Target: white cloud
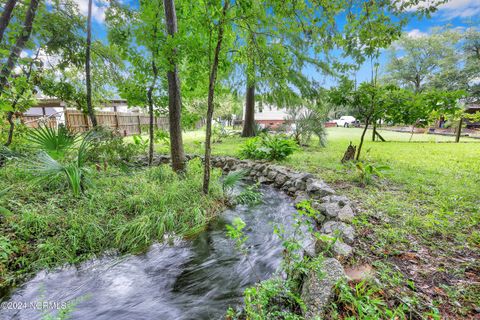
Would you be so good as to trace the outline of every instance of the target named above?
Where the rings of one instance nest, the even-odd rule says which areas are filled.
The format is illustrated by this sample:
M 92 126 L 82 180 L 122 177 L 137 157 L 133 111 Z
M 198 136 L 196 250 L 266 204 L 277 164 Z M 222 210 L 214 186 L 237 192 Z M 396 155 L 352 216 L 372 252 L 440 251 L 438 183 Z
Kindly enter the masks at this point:
M 98 22 L 99 23 L 103 23 L 105 19 L 105 13 L 108 3 L 101 0 L 94 0 L 92 4 L 92 19 Z M 88 14 L 88 0 L 75 0 L 79 8 L 81 14 L 85 15 L 86 17 Z
M 448 2 L 438 6 L 438 11 L 434 14 L 444 19 L 448 20 L 456 18 L 469 18 L 474 17 L 480 15 L 480 0 L 449 0 Z M 415 10 L 419 8 L 425 8 L 435 3 L 435 0 L 422 0 L 416 5 L 410 7 L 406 10 L 411 11 Z
M 412 29 L 411 31 L 407 32 L 407 36 L 415 39 L 423 37 L 427 35 L 427 33 L 423 32 L 418 29 Z
M 439 14 L 447 19 L 460 18 L 468 18 L 480 15 L 480 0 L 452 0 L 444 4 L 439 7 Z

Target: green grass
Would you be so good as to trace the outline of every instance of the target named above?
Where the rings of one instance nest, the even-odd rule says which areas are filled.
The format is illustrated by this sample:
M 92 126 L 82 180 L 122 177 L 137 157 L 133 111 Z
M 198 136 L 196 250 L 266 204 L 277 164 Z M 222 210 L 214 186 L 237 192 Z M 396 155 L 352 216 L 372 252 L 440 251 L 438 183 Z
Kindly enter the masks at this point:
M 467 317 L 474 313 L 473 309 L 480 299 L 480 290 L 478 272 L 480 265 L 480 195 L 480 140 L 462 138 L 462 143 L 453 143 L 453 137 L 416 134 L 409 143 L 410 134 L 387 131 L 380 132 L 388 142 L 371 142 L 371 131 L 367 132 L 362 159 L 376 165 L 387 165 L 391 168 L 384 179 L 377 179 L 376 183 L 363 187 L 358 181 L 358 175 L 352 167 L 341 165 L 340 160 L 349 142 L 357 145 L 362 129 L 352 128 L 328 128 L 328 145 L 324 149 L 314 143 L 279 163 L 296 169 L 314 173 L 332 185 L 339 193 L 349 195 L 355 202 L 359 213 L 355 221 L 358 237 L 355 256 L 351 259 L 350 264 L 366 262 L 376 266 L 377 274 L 392 297 L 398 296 L 404 301 L 412 301 L 409 308 L 426 315 L 438 308 L 443 317 Z M 213 146 L 213 154 L 238 156 L 240 147 L 245 139 L 232 136 Z M 187 132 L 184 137 L 186 152 L 203 154 L 203 131 Z M 393 268 L 399 272 L 398 282 L 384 275 L 385 270 Z M 158 151 L 167 152 L 168 146 L 159 146 Z
M 53 267 L 66 263 L 77 263 L 104 253 L 109 250 L 117 250 L 123 253 L 135 253 L 143 251 L 154 241 L 163 241 L 165 235 L 190 236 L 201 230 L 223 206 L 223 195 L 219 179 L 220 171 L 215 171 L 212 177 L 211 195 L 205 197 L 202 192 L 202 166 L 199 160 L 189 162 L 187 177 L 180 178 L 167 166 L 127 171 L 121 171 L 113 167 L 101 172 L 92 171 L 90 177 L 91 183 L 83 196 L 74 197 L 68 188 L 59 191 L 57 184 L 47 185 L 32 184 L 28 175 L 12 164 L 0 169 L 0 191 L 11 185 L 6 195 L 0 197 L 0 207 L 7 209 L 0 217 L 0 291 L 18 283 L 26 276 L 41 269 Z

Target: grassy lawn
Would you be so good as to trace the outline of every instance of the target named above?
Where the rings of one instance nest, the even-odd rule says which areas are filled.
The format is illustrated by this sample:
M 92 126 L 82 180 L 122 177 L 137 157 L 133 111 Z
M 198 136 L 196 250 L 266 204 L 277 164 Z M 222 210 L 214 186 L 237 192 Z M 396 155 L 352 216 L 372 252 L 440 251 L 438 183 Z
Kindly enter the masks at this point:
M 339 193 L 348 195 L 354 200 L 359 213 L 355 222 L 358 234 L 355 255 L 348 263 L 354 265 L 367 263 L 373 267 L 385 287 L 384 294 L 392 299 L 400 301 L 419 314 L 440 313 L 443 318 L 465 318 L 474 317 L 480 301 L 480 211 L 480 141 L 466 138 L 460 144 L 450 143 L 454 137 L 415 134 L 412 142 L 408 142 L 411 134 L 386 131 L 381 132 L 388 142 L 365 142 L 363 160 L 369 163 L 389 165 L 390 169 L 384 179 L 377 179 L 375 183 L 364 187 L 359 184 L 355 170 L 339 163 L 350 140 L 357 145 L 362 129 L 350 128 L 329 128 L 327 148 L 322 148 L 313 143 L 281 163 L 299 170 L 312 172 L 331 184 Z M 237 137 L 232 137 L 213 145 L 213 155 L 237 155 L 244 139 Z M 186 151 L 192 153 L 202 153 L 203 131 L 194 131 L 184 135 Z M 160 146 L 157 151 L 167 151 L 166 146 Z M 368 132 L 366 138 L 370 140 L 372 132 Z

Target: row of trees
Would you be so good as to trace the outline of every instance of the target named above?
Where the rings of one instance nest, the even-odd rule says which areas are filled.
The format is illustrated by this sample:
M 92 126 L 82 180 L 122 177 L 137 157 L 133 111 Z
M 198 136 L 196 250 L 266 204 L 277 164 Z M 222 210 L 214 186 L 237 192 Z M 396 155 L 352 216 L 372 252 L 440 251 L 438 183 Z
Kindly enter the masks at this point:
M 378 53 L 371 54 L 372 75 L 371 80 L 358 84 L 353 80 L 345 76 L 340 78 L 338 85 L 327 91 L 328 100 L 336 111 L 352 114 L 365 124 L 356 156 L 359 160 L 365 135 L 369 125 L 373 126 L 372 140 L 377 136 L 383 139 L 376 130 L 377 123 L 381 121 L 394 124 L 412 125 L 412 134 L 416 126 L 425 126 L 446 118 L 457 122 L 456 142 L 459 142 L 464 114 L 464 103 L 480 101 L 480 31 L 474 27 L 469 27 L 464 30 L 452 29 L 432 29 L 431 33 L 414 36 L 405 33 L 390 46 L 387 65 L 381 70 L 377 61 Z
M 114 93 L 118 93 L 133 105 L 145 107 L 150 115 L 150 162 L 153 154 L 153 116 L 158 113 L 168 113 L 170 124 L 170 141 L 173 168 L 178 172 L 185 170 L 182 136 L 182 124 L 196 113 L 206 118 L 204 193 L 208 193 L 210 166 L 212 119 L 225 102 L 246 93 L 246 119 L 243 136 L 253 135 L 254 121 L 253 117 L 256 92 L 260 93 L 265 100 L 281 106 L 295 107 L 318 99 L 318 86 L 303 73 L 307 66 L 312 66 L 324 74 L 334 76 L 351 70 L 368 59 L 378 56 L 379 49 L 387 47 L 400 36 L 402 28 L 413 13 L 408 9 L 418 4 L 417 0 L 322 1 L 270 0 L 264 1 L 204 0 L 200 1 L 144 0 L 129 6 L 119 1 L 110 1 L 106 11 L 105 21 L 108 31 L 108 39 L 92 40 L 95 28 L 92 24 L 92 0 L 88 4 L 88 15 L 84 18 L 74 0 L 31 0 L 27 2 L 3 1 L 2 22 L 2 40 L 1 107 L 8 117 L 31 106 L 34 92 L 39 91 L 48 96 L 54 96 L 86 112 L 95 127 L 96 123 L 94 107 Z M 330 54 L 334 50 L 341 50 L 344 56 L 354 60 L 355 64 L 341 63 Z M 415 14 L 428 14 L 435 9 L 435 4 L 418 10 Z M 340 18 L 344 23 L 336 24 Z

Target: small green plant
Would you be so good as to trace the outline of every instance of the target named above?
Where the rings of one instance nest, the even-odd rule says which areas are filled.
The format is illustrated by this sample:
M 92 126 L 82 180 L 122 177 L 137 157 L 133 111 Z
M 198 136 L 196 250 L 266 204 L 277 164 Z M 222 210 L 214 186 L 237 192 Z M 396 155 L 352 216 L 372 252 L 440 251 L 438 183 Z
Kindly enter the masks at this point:
M 226 233 L 229 238 L 235 241 L 236 247 L 242 251 L 242 253 L 246 253 L 244 246 L 243 248 L 244 243 L 248 240 L 248 236 L 246 236 L 243 232 L 243 230 L 246 226 L 245 222 L 239 217 L 235 217 L 232 221 L 231 225 L 227 224 L 226 227 L 227 231 Z
M 138 147 L 141 151 L 145 153 L 149 145 L 149 139 L 145 138 L 144 138 L 140 135 L 137 134 L 132 136 L 134 145 Z
M 215 143 L 220 143 L 225 139 L 234 135 L 236 133 L 233 131 L 231 131 L 227 129 L 224 125 L 219 124 L 214 126 L 212 132 L 212 142 Z
M 86 162 L 91 146 L 92 136 L 93 138 L 95 134 L 93 130 L 84 136 L 80 145 L 77 150 L 76 157 L 64 164 L 56 160 L 44 151 L 39 152 L 34 158 L 33 160 L 28 161 L 27 169 L 34 174 L 38 182 L 50 182 L 62 177 L 66 180 L 72 192 L 75 196 L 79 196 L 82 192 L 85 185 L 88 168 Z
M 27 139 L 34 145 L 38 148 L 46 152 L 50 156 L 55 159 L 59 159 L 63 158 L 66 152 L 75 145 L 78 137 L 77 135 L 66 128 L 65 126 L 61 125 L 57 129 L 46 126 L 41 126 L 28 132 Z
M 244 158 L 255 159 L 278 160 L 282 160 L 286 158 L 299 148 L 294 140 L 281 135 L 270 135 L 262 134 L 262 135 L 248 139 L 241 148 L 240 155 Z
M 385 298 L 383 290 L 376 285 L 373 281 L 363 281 L 356 283 L 348 283 L 345 281 L 340 281 L 336 287 L 336 298 L 331 306 L 331 310 L 332 318 L 339 319 L 338 310 L 343 310 L 342 319 L 346 317 L 349 319 L 406 319 L 409 309 L 407 305 L 403 304 L 391 307 Z
M 246 174 L 245 170 L 238 170 L 229 173 L 225 176 L 223 177 L 222 182 L 222 187 L 224 195 L 228 195 L 229 192 L 244 178 Z
M 0 206 L 0 214 L 6 216 L 8 216 L 12 214 L 11 211 L 4 207 Z M 2 199 L 8 192 L 11 188 L 12 187 L 9 187 L 3 190 L 0 190 L 0 199 Z
M 18 250 L 7 237 L 4 236 L 0 236 L 0 265 L 3 264 L 7 264 L 8 262 L 9 256 L 14 253 Z
M 88 160 L 97 163 L 103 163 L 105 168 L 109 165 L 117 165 L 122 166 L 130 162 L 143 151 L 139 146 L 133 143 L 126 143 L 123 136 L 117 132 L 104 128 L 98 128 L 92 143 L 91 151 L 88 155 Z
M 262 202 L 262 194 L 260 190 L 259 189 L 259 185 L 257 184 L 253 184 L 255 185 L 248 186 L 239 194 L 235 197 L 234 202 L 234 204 L 241 204 L 253 206 Z
M 171 144 L 170 143 L 170 136 L 168 131 L 161 129 L 156 129 L 154 132 L 154 142 L 157 143 L 163 143 L 167 145 Z
M 390 170 L 390 167 L 385 165 L 376 165 L 369 163 L 364 163 L 359 161 L 355 163 L 355 168 L 358 175 L 359 182 L 363 185 L 368 185 L 373 183 L 374 177 L 383 178 L 385 174 L 385 171 Z

